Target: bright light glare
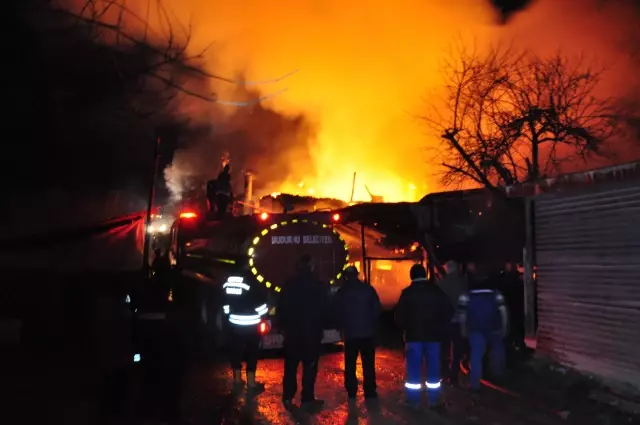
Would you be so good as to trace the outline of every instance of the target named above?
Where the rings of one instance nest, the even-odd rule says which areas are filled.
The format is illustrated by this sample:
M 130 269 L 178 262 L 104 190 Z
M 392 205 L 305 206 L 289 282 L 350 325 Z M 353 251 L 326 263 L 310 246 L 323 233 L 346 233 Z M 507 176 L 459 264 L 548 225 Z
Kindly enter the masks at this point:
M 265 212 L 264 212 L 260 214 L 260 219 L 262 220 L 266 220 L 269 216 L 269 214 Z
M 180 214 L 180 218 L 185 219 L 191 219 L 196 217 L 197 216 L 196 213 L 192 212 L 183 212 L 181 213 Z

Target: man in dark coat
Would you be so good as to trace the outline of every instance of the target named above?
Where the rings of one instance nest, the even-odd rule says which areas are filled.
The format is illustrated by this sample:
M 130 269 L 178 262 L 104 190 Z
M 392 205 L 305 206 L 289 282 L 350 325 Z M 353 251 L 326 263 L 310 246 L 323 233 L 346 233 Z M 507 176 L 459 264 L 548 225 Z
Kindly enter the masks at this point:
M 292 409 L 292 401 L 297 391 L 297 369 L 300 362 L 303 366 L 302 390 L 301 399 L 303 407 L 311 409 L 319 408 L 325 403 L 315 398 L 315 383 L 318 370 L 318 363 L 324 330 L 329 314 L 329 295 L 327 285 L 323 284 L 314 274 L 311 256 L 305 255 L 298 260 L 296 275 L 284 284 L 276 309 L 279 326 L 284 336 L 284 352 L 283 403 L 287 409 Z
M 463 356 L 465 342 L 461 335 L 459 311 L 457 310 L 459 297 L 468 290 L 468 284 L 466 276 L 463 275 L 459 266 L 455 261 L 450 261 L 446 263 L 447 275 L 441 280 L 440 287 L 445 293 L 456 310 L 451 323 L 448 341 L 444 342 L 443 350 L 444 356 L 444 373 L 445 379 L 453 385 L 458 383 L 460 371 L 460 362 Z
M 375 375 L 375 336 L 380 314 L 381 306 L 378 295 L 374 288 L 358 279 L 358 271 L 355 267 L 351 266 L 344 271 L 344 284 L 336 295 L 335 302 L 336 322 L 343 335 L 345 354 L 344 384 L 350 400 L 355 399 L 358 387 L 358 383 L 356 375 L 356 362 L 359 354 L 361 358 L 364 381 L 364 389 L 365 399 L 373 399 L 377 397 Z
M 396 321 L 398 325 L 404 332 L 406 359 L 406 379 L 405 386 L 407 403 L 416 407 L 420 400 L 420 392 L 422 388 L 422 365 L 426 362 L 427 374 L 425 384 L 431 407 L 440 407 L 440 386 L 441 346 L 442 341 L 446 341 L 450 327 L 450 323 L 454 313 L 454 309 L 447 296 L 436 283 L 428 280 L 425 268 L 420 264 L 416 264 L 410 269 L 411 285 L 403 290 L 396 308 Z

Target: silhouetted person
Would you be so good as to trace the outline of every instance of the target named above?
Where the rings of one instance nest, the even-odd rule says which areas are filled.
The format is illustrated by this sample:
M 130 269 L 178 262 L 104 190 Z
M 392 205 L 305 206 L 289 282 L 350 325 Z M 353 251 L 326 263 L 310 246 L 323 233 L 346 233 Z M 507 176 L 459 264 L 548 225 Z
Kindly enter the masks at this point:
M 215 196 L 216 214 L 218 219 L 223 219 L 226 215 L 229 205 L 233 198 L 231 179 L 231 174 L 230 176 L 231 169 L 229 164 L 225 164 L 223 170 L 218 176 L 216 182 Z
M 501 276 L 500 282 L 498 288 L 505 298 L 505 302 L 509 312 L 509 317 L 510 321 L 509 332 L 505 341 L 510 348 L 517 352 L 524 350 L 525 346 L 525 330 L 524 307 L 524 283 L 522 277 L 519 273 L 515 264 L 507 263 L 504 271 Z
M 440 281 L 440 287 L 450 300 L 451 304 L 456 310 L 451 322 L 448 341 L 444 342 L 443 350 L 445 363 L 444 375 L 447 381 L 454 385 L 458 383 L 460 368 L 460 362 L 463 356 L 465 342 L 460 329 L 460 316 L 458 306 L 459 297 L 468 290 L 468 283 L 466 277 L 461 273 L 461 269 L 455 261 L 449 261 L 446 265 L 447 275 Z
M 478 266 L 470 280 L 470 291 L 462 295 L 459 300 L 461 332 L 463 336 L 468 338 L 470 347 L 470 364 L 469 385 L 471 390 L 479 390 L 483 371 L 483 360 L 485 352 L 489 349 L 492 374 L 498 378 L 503 375 L 505 367 L 504 339 L 508 326 L 507 310 L 505 304 L 504 298 L 500 292 L 494 289 L 496 277 L 485 267 Z
M 320 408 L 325 402 L 315 399 L 315 384 L 323 334 L 329 311 L 328 288 L 314 275 L 312 261 L 310 256 L 305 255 L 299 259 L 295 276 L 286 282 L 283 287 L 276 311 L 277 317 L 284 336 L 284 368 L 282 401 L 287 409 L 292 409 L 293 401 L 297 391 L 297 370 L 300 362 L 303 366 L 302 389 L 301 399 L 303 408 L 313 409 Z
M 420 264 L 416 264 L 410 269 L 411 285 L 403 290 L 396 308 L 396 321 L 398 325 L 404 332 L 406 368 L 406 379 L 405 386 L 407 403 L 412 407 L 416 407 L 420 400 L 420 393 L 425 382 L 430 408 L 441 407 L 440 392 L 441 343 L 447 339 L 454 310 L 445 293 L 439 288 L 437 284 L 428 280 L 425 268 Z M 422 378 L 422 367 L 426 361 L 426 382 Z
M 159 248 L 154 249 L 154 258 L 152 264 L 152 268 L 156 275 L 163 274 L 170 269 L 170 262 L 167 254 Z
M 104 292 L 99 294 L 95 311 L 97 327 L 94 332 L 97 338 L 97 353 L 99 361 L 99 366 L 103 376 L 101 390 L 101 418 L 104 424 L 114 420 L 122 420 L 128 413 L 128 406 L 131 375 L 134 362 L 133 335 L 133 313 L 131 307 L 131 298 L 120 284 L 115 283 L 106 287 Z
M 141 380 L 140 397 L 141 413 L 150 419 L 162 421 L 178 421 L 181 416 L 181 401 L 189 363 L 188 358 L 190 336 L 188 332 L 193 328 L 193 323 L 185 319 L 189 307 L 185 306 L 185 299 L 180 288 L 184 285 L 175 275 L 166 280 L 172 287 L 159 285 L 154 282 L 145 282 L 147 287 L 140 291 L 138 298 L 138 341 L 141 358 L 139 363 Z
M 214 217 L 216 212 L 216 188 L 217 180 L 213 179 L 206 182 L 206 193 L 208 209 L 208 212 L 211 217 Z
M 337 327 L 343 333 L 345 366 L 344 373 L 344 385 L 350 400 L 355 399 L 358 387 L 358 381 L 356 375 L 356 363 L 359 355 L 361 359 L 364 379 L 363 383 L 365 399 L 372 399 L 377 398 L 375 370 L 375 336 L 379 320 L 381 305 L 378 295 L 374 288 L 358 279 L 358 271 L 353 265 L 344 270 L 344 282 L 334 299 Z

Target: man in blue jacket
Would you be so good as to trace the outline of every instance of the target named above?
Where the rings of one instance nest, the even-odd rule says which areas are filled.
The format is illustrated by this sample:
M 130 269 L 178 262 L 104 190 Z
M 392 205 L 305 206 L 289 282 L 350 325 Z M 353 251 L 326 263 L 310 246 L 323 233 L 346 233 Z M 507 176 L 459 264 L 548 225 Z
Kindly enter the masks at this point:
M 361 358 L 364 381 L 363 385 L 365 398 L 369 400 L 377 398 L 375 371 L 375 336 L 380 314 L 381 306 L 377 292 L 374 288 L 358 279 L 358 271 L 353 265 L 344 270 L 344 284 L 335 296 L 335 301 L 336 320 L 338 328 L 343 333 L 345 362 L 344 377 L 344 384 L 350 401 L 354 400 L 358 389 L 358 383 L 356 375 L 356 363 L 359 354 Z
M 493 375 L 499 377 L 503 376 L 505 365 L 505 350 L 503 340 L 507 334 L 508 326 L 508 315 L 503 295 L 495 289 L 495 278 L 490 275 L 489 271 L 479 267 L 471 279 L 470 286 L 471 290 L 460 296 L 459 302 L 461 331 L 463 336 L 468 338 L 470 347 L 470 364 L 469 385 L 470 389 L 475 391 L 479 390 L 482 373 L 483 358 L 486 350 L 490 351 L 490 362 Z
M 422 388 L 422 366 L 426 359 L 427 374 L 425 384 L 429 401 L 430 407 L 435 408 L 440 407 L 440 377 L 441 343 L 447 340 L 451 320 L 454 313 L 454 309 L 447 296 L 436 283 L 428 280 L 425 268 L 420 264 L 416 264 L 410 269 L 411 285 L 403 290 L 396 308 L 396 321 L 398 325 L 404 332 L 406 363 L 406 398 L 409 405 L 417 407 L 420 401 L 420 392 Z

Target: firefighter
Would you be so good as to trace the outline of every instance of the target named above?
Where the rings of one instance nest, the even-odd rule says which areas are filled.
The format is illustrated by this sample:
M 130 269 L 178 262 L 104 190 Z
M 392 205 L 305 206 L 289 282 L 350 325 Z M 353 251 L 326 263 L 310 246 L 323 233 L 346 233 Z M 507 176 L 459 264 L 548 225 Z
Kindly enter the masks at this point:
M 224 167 L 222 172 L 217 177 L 215 193 L 215 200 L 217 216 L 218 219 L 223 219 L 226 215 L 229 204 L 233 198 L 231 183 L 231 168 L 228 162 Z
M 362 282 L 358 278 L 358 271 L 354 266 L 350 266 L 344 270 L 344 284 L 337 293 L 334 301 L 338 328 L 342 331 L 344 342 L 344 359 L 345 364 L 344 375 L 344 383 L 350 402 L 355 399 L 358 387 L 358 381 L 356 375 L 356 362 L 359 354 L 361 358 L 364 381 L 363 385 L 365 399 L 372 400 L 377 398 L 375 371 L 375 336 L 381 309 L 381 305 L 377 292 L 372 286 Z
M 303 365 L 302 388 L 301 400 L 303 409 L 313 410 L 321 408 L 325 402 L 315 398 L 315 383 L 318 370 L 318 365 L 324 328 L 329 314 L 329 295 L 327 285 L 323 284 L 313 273 L 313 266 L 311 256 L 303 255 L 298 261 L 296 267 L 296 275 L 286 283 L 282 291 L 276 311 L 278 316 L 279 325 L 284 335 L 284 368 L 282 401 L 287 410 L 291 410 L 293 406 L 293 399 L 297 391 L 297 371 L 299 363 Z
M 497 378 L 503 376 L 505 365 L 505 350 L 503 340 L 507 333 L 508 323 L 507 311 L 503 295 L 499 291 L 492 289 L 494 283 L 489 271 L 478 266 L 470 281 L 470 290 L 459 298 L 460 322 L 462 336 L 468 338 L 470 349 L 470 363 L 469 386 L 471 390 L 476 391 L 480 390 L 480 381 L 482 377 L 482 369 L 484 353 L 488 347 L 490 354 L 490 363 L 493 375 Z
M 224 296 L 223 311 L 227 318 L 227 339 L 230 345 L 230 359 L 233 375 L 233 385 L 234 391 L 238 391 L 244 387 L 244 383 L 242 379 L 242 361 L 246 363 L 247 391 L 255 395 L 264 391 L 264 384 L 256 381 L 256 372 L 261 340 L 259 328 L 263 316 L 268 313 L 265 294 L 260 285 L 250 285 L 240 276 L 231 276 L 223 286 Z
M 427 370 L 425 383 L 430 407 L 435 408 L 441 407 L 440 396 L 440 379 L 441 343 L 446 340 L 454 310 L 446 295 L 436 283 L 428 280 L 425 268 L 420 264 L 416 264 L 410 269 L 411 285 L 403 290 L 396 308 L 396 321 L 398 325 L 404 332 L 406 367 L 406 400 L 409 406 L 417 407 L 420 401 L 420 392 L 423 387 L 422 382 L 422 367 L 425 360 Z
M 452 320 L 448 339 L 445 343 L 443 348 L 445 373 L 443 374 L 448 382 L 452 385 L 457 385 L 459 379 L 460 365 L 464 351 L 464 340 L 461 333 L 458 305 L 459 297 L 468 291 L 468 285 L 466 277 L 462 274 L 459 265 L 454 261 L 448 261 L 446 265 L 447 274 L 440 283 L 440 286 L 445 293 L 456 310 Z
M 216 206 L 216 181 L 217 180 L 213 179 L 206 182 L 206 193 L 208 209 L 208 213 L 213 217 L 215 216 Z

